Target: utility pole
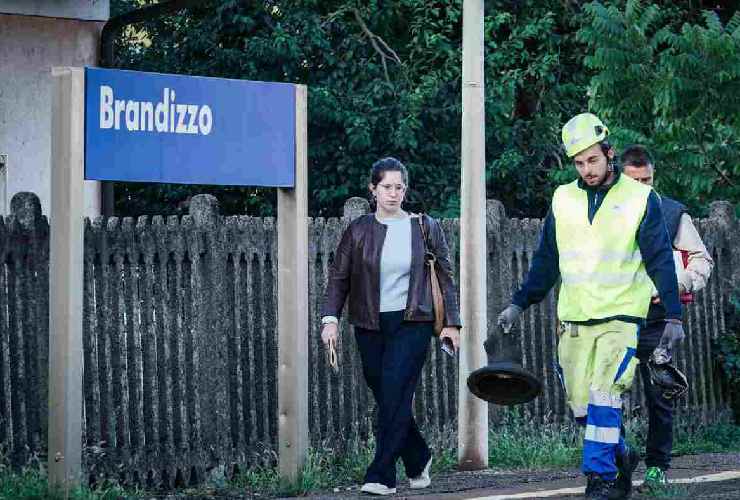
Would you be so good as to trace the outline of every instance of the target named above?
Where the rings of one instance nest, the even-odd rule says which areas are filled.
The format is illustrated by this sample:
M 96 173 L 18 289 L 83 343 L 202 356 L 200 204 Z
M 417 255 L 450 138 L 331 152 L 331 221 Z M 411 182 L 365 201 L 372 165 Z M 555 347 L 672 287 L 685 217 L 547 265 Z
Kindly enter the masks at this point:
M 470 373 L 487 363 L 483 343 L 487 336 L 486 265 L 486 229 L 485 138 L 484 63 L 484 0 L 463 0 L 462 128 L 461 155 L 462 162 L 460 235 L 461 243 L 461 275 L 460 280 L 462 321 L 464 326 L 459 359 L 458 416 L 458 465 L 461 470 L 475 470 L 488 468 L 488 404 L 473 395 L 467 388 L 467 379 Z

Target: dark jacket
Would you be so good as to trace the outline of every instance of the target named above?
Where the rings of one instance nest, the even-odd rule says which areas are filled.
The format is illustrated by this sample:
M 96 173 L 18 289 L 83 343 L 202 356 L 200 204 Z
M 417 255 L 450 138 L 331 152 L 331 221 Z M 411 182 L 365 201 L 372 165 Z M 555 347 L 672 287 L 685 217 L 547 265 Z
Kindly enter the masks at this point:
M 676 238 L 682 215 L 686 212 L 686 207 L 677 201 L 664 196 L 660 196 L 661 206 L 663 213 L 669 238 L 672 243 Z M 651 303 L 647 318 L 647 323 L 660 322 L 664 321 L 667 315 L 666 309 L 662 301 L 658 303 Z
M 672 252 L 672 242 L 669 238 L 662 210 L 660 198 L 653 190 L 649 195 L 645 212 L 636 237 L 647 273 L 655 284 L 664 303 L 667 318 L 681 319 L 682 313 L 678 293 L 678 288 Z M 535 252 L 529 272 L 520 288 L 513 296 L 512 303 L 524 309 L 543 300 L 560 276 L 559 261 L 555 229 L 555 219 L 551 209 L 545 219 L 538 248 Z M 587 192 L 588 199 L 589 221 L 591 222 L 607 195 L 610 188 L 617 183 L 622 173 L 617 169 L 614 182 L 607 186 L 591 187 L 579 180 L 578 185 Z M 590 324 L 601 323 L 615 319 L 644 325 L 646 319 L 627 316 L 608 318 L 595 318 L 584 323 Z
M 339 318 L 345 302 L 348 297 L 348 319 L 352 325 L 366 329 L 379 330 L 380 280 L 380 258 L 388 226 L 379 222 L 373 213 L 354 219 L 344 233 L 336 252 L 329 276 L 322 316 L 334 316 Z M 404 317 L 405 321 L 430 322 L 434 321 L 429 269 L 424 260 L 424 245 L 420 228 L 417 220 L 414 216 L 411 221 L 411 235 L 412 253 L 408 295 Z M 445 304 L 445 326 L 461 326 L 456 288 L 453 279 L 448 247 L 442 230 L 437 221 L 424 215 L 424 222 L 428 237 L 430 249 L 437 257 L 437 272 Z

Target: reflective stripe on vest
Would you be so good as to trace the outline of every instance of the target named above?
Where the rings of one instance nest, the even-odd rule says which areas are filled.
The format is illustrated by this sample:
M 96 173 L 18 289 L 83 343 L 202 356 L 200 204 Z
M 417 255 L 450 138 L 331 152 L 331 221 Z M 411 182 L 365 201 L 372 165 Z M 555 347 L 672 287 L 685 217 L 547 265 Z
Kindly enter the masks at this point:
M 653 285 L 645 270 L 636 237 L 645 212 L 651 189 L 621 174 L 617 183 L 611 187 L 591 223 L 588 219 L 588 196 L 586 191 L 578 187 L 577 181 L 557 188 L 553 197 L 552 208 L 556 226 L 556 237 L 562 281 L 558 301 L 558 314 L 561 321 L 583 321 L 623 315 L 645 318 L 649 307 Z

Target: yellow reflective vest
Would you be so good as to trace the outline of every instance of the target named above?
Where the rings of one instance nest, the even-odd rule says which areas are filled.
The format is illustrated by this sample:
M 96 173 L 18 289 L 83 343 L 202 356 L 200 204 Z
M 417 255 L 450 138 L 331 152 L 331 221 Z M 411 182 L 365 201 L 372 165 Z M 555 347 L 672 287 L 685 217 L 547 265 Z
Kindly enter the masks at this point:
M 648 198 L 652 188 L 639 183 L 625 175 L 620 175 L 616 184 L 607 191 L 606 196 L 591 223 L 588 218 L 589 209 L 587 192 L 579 187 L 577 181 L 557 188 L 553 197 L 552 205 L 559 258 L 559 265 L 562 282 L 558 300 L 558 316 L 561 321 L 582 321 L 607 318 L 621 315 L 645 318 L 650 304 L 653 284 L 646 272 L 637 241 L 638 229 L 646 210 Z

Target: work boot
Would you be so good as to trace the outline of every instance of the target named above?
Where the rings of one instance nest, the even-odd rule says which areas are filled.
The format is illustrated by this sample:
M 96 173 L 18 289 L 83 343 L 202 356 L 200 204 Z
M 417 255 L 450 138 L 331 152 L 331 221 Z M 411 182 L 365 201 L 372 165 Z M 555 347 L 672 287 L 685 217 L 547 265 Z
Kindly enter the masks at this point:
M 614 488 L 611 490 L 609 500 L 615 500 L 626 499 L 630 497 L 632 490 L 632 475 L 638 464 L 640 459 L 637 451 L 631 448 L 627 448 L 625 452 L 616 456 L 616 463 L 618 470 L 618 474 Z
M 585 498 L 591 500 L 610 500 L 610 493 L 614 487 L 616 480 L 607 480 L 602 478 L 597 474 L 592 474 L 587 475 L 587 484 L 585 492 Z
M 655 466 L 652 466 L 647 468 L 643 485 L 641 485 L 640 490 L 641 492 L 645 492 L 662 488 L 667 484 L 667 480 L 665 471 L 659 467 Z

